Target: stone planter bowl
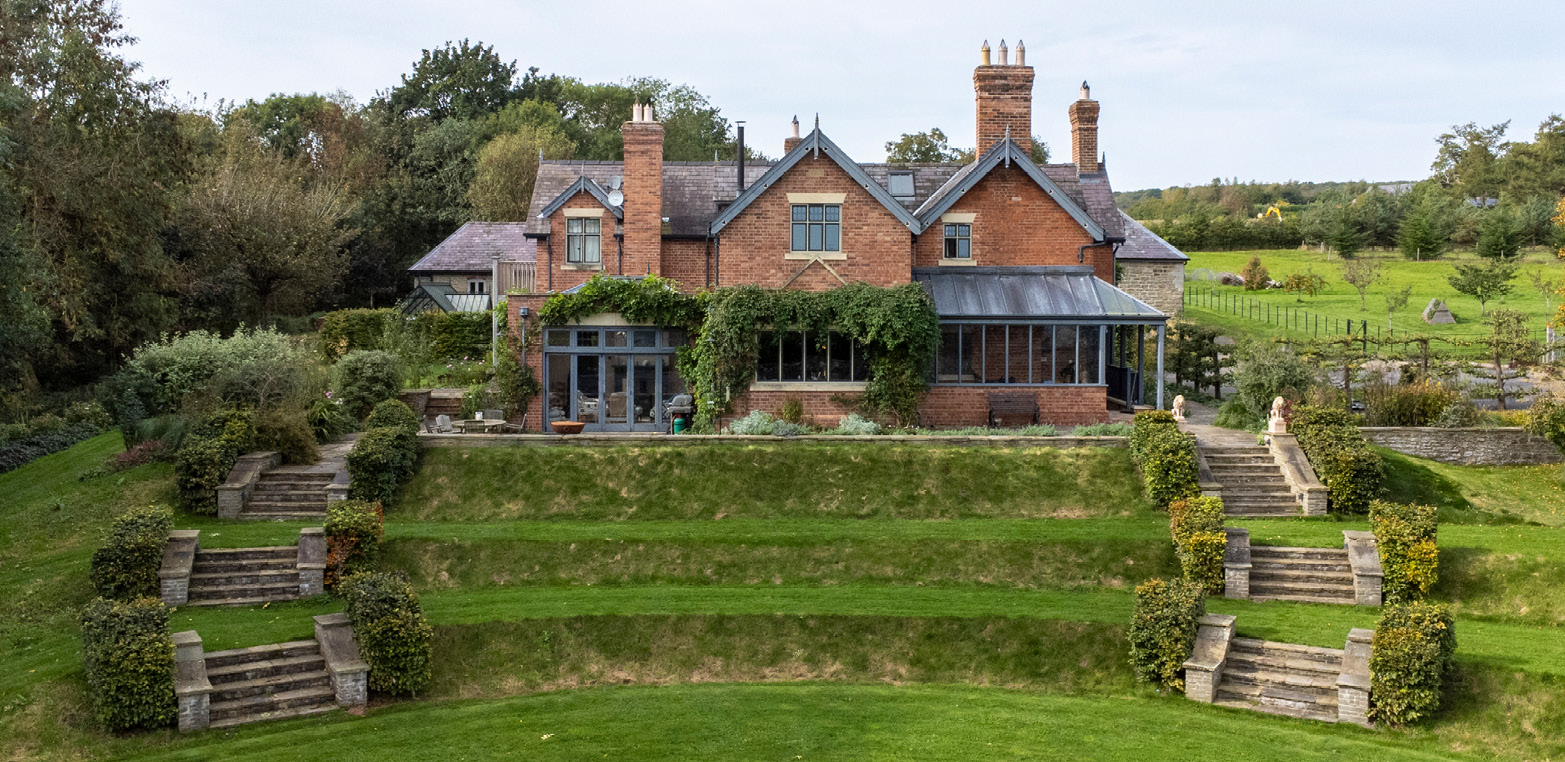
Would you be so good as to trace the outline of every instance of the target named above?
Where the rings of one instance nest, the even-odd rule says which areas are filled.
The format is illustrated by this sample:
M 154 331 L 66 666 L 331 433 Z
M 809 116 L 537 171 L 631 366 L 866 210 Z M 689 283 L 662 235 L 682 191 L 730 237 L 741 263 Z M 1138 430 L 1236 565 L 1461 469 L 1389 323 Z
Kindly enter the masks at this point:
M 550 424 L 552 429 L 556 434 L 565 435 L 574 435 L 582 432 L 585 425 L 583 422 L 571 421 L 555 421 Z

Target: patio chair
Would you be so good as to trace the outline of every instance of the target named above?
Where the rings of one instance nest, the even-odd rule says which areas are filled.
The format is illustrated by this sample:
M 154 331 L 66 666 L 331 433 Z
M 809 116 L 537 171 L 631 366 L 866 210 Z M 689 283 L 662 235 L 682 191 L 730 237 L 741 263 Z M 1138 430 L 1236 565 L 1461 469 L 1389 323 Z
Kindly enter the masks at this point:
M 435 416 L 434 433 L 451 433 L 453 430 L 452 422 L 450 416 L 443 414 Z

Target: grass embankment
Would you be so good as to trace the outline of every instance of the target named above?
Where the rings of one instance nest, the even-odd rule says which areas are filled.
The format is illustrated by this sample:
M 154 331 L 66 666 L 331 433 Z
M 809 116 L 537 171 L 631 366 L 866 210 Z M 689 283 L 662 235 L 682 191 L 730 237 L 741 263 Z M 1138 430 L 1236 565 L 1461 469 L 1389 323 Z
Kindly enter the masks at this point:
M 1273 280 L 1284 281 L 1289 274 L 1311 271 L 1327 280 L 1326 290 L 1311 298 L 1276 290 L 1251 291 L 1195 280 L 1187 282 L 1186 318 L 1223 328 L 1227 334 L 1268 340 L 1280 336 L 1298 340 L 1315 336 L 1314 323 L 1296 328 L 1275 316 L 1276 309 L 1299 310 L 1341 322 L 1357 322 L 1367 320 L 1372 334 L 1377 327 L 1384 333 L 1388 326 L 1383 295 L 1409 286 L 1413 287 L 1408 305 L 1391 317 L 1390 326 L 1398 334 L 1429 334 L 1467 340 L 1488 334 L 1477 300 L 1457 293 L 1447 282 L 1455 264 L 1485 262 L 1472 253 L 1452 253 L 1433 261 L 1413 262 L 1396 253 L 1364 252 L 1358 258 L 1379 262 L 1384 267 L 1381 281 L 1371 286 L 1365 303 L 1368 309 L 1361 311 L 1358 291 L 1342 280 L 1341 259 L 1334 254 L 1297 250 L 1193 252 L 1186 273 L 1203 267 L 1218 272 L 1240 273 L 1252 256 L 1258 256 Z M 1531 286 L 1529 273 L 1554 268 L 1556 259 L 1549 253 L 1528 254 L 1514 282 L 1514 291 L 1503 301 L 1491 301 L 1487 308 L 1503 307 L 1529 314 L 1533 331 L 1541 337 L 1544 323 L 1553 318 L 1541 294 Z M 1195 295 L 1210 288 L 1227 297 L 1251 298 L 1274 309 L 1272 323 L 1239 314 Z M 1420 315 L 1433 297 L 1445 301 L 1457 319 L 1454 325 L 1432 325 L 1423 322 Z M 1474 354 L 1476 350 L 1438 345 L 1444 350 Z M 1328 335 L 1323 321 L 1320 336 Z M 1336 333 L 1344 332 L 1337 324 Z
M 1091 516 L 1132 516 L 1147 509 L 1123 448 L 1043 449 L 783 443 L 777 445 L 650 447 L 437 448 L 430 450 L 392 515 L 401 520 L 491 522 L 507 520 L 615 520 L 743 518 L 857 518 L 932 519 L 983 518 L 1077 518 Z
M 327 717 L 183 739 L 170 732 L 113 739 L 96 731 L 86 713 L 74 616 L 86 594 L 86 558 L 109 512 L 93 507 L 79 523 L 29 509 L 14 532 L 53 547 L 32 522 L 70 523 L 55 573 L 77 592 L 39 605 L 54 609 L 35 644 L 5 657 L 3 756 L 92 758 L 149 750 L 167 758 L 276 758 L 297 747 L 313 756 L 431 758 L 607 754 L 640 758 L 750 758 L 752 749 L 793 748 L 800 737 L 823 739 L 799 749 L 819 757 L 850 749 L 852 758 L 972 758 L 963 736 L 961 705 L 983 704 L 998 729 L 1002 757 L 1033 750 L 1043 758 L 1144 758 L 1177 742 L 1182 750 L 1222 738 L 1225 756 L 1267 758 L 1270 748 L 1232 745 L 1228 734 L 1301 746 L 1391 759 L 1466 748 L 1490 756 L 1542 758 L 1565 754 L 1565 629 L 1541 626 L 1536 615 L 1473 617 L 1478 602 L 1503 609 L 1499 589 L 1475 591 L 1459 625 L 1460 675 L 1436 724 L 1425 730 L 1377 734 L 1167 702 L 1129 679 L 1124 633 L 1134 581 L 1174 571 L 1165 516 L 1145 506 L 1123 450 L 939 450 L 997 477 L 931 479 L 930 448 L 802 445 L 805 468 L 790 463 L 795 443 L 691 460 L 668 456 L 707 448 L 435 450 L 387 521 L 387 561 L 411 572 L 436 633 L 434 698 L 481 697 L 483 702 L 413 702 L 377 709 L 364 721 Z M 174 629 L 196 629 L 213 649 L 310 637 L 310 615 L 340 609 L 330 598 L 248 609 L 181 608 L 173 617 Z M 1373 609 L 1212 600 L 1211 610 L 1238 614 L 1241 633 L 1339 648 L 1349 627 L 1373 625 Z M 1474 548 L 1553 554 L 1543 527 L 1446 525 L 1441 544 L 1470 540 Z M 181 526 L 203 528 L 203 546 L 291 543 L 298 525 L 234 524 L 182 516 Z M 838 722 L 845 705 L 869 719 L 924 694 L 948 699 L 883 736 L 873 720 Z M 1012 730 L 1012 718 L 1036 710 L 1077 718 L 1072 740 Z M 806 686 L 735 685 L 593 690 L 515 697 L 570 685 L 830 681 Z M 1276 522 L 1275 535 L 1329 537 L 1352 522 Z M 137 503 L 168 490 L 167 469 L 130 472 Z M 724 730 L 687 733 L 666 702 L 723 702 L 688 709 Z M 1124 726 L 1125 746 L 1076 743 L 1081 727 Z M 1446 579 L 1459 579 L 1463 546 L 1446 548 Z M 96 488 L 61 468 L 65 497 Z M 583 457 L 574 476 L 535 460 Z M 765 489 L 741 482 L 752 467 L 766 473 Z M 579 745 L 530 746 L 549 732 Z M 93 467 L 106 452 L 83 451 L 78 470 Z M 579 507 L 561 511 L 561 490 L 579 498 Z M 485 519 L 463 521 L 467 499 Z M 883 686 L 932 682 L 990 686 Z M 1470 500 L 1459 515 L 1483 517 Z

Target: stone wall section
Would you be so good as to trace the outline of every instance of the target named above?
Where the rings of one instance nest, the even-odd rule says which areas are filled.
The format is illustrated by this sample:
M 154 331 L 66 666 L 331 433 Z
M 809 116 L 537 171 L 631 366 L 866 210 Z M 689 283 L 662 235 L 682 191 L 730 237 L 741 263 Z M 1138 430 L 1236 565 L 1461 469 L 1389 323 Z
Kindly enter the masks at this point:
M 1121 260 L 1117 262 L 1120 270 L 1119 288 L 1164 313 L 1171 316 L 1181 315 L 1183 306 L 1185 262 L 1134 260 Z
M 1565 455 L 1545 438 L 1533 435 L 1520 428 L 1361 427 L 1360 431 L 1369 442 L 1409 455 L 1455 465 L 1545 465 L 1565 462 Z

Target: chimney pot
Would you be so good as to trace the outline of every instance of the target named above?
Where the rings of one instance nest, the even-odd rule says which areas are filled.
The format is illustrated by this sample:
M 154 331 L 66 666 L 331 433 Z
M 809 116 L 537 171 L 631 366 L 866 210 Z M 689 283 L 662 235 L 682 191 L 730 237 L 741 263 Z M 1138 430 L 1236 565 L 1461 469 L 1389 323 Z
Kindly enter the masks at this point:
M 1019 39 L 1016 48 L 1016 66 L 1025 66 L 1025 46 L 1023 41 Z
M 1008 49 L 1004 39 L 1001 39 L 999 46 L 999 58 L 998 65 L 1003 66 L 1008 66 Z
M 796 115 L 792 118 L 791 127 L 791 137 L 796 138 L 800 138 L 800 124 Z
M 991 49 L 986 39 L 981 48 L 981 66 L 987 66 L 991 65 Z
M 1090 100 L 1090 88 L 1086 80 L 1084 80 L 1080 89 L 1080 100 Z

